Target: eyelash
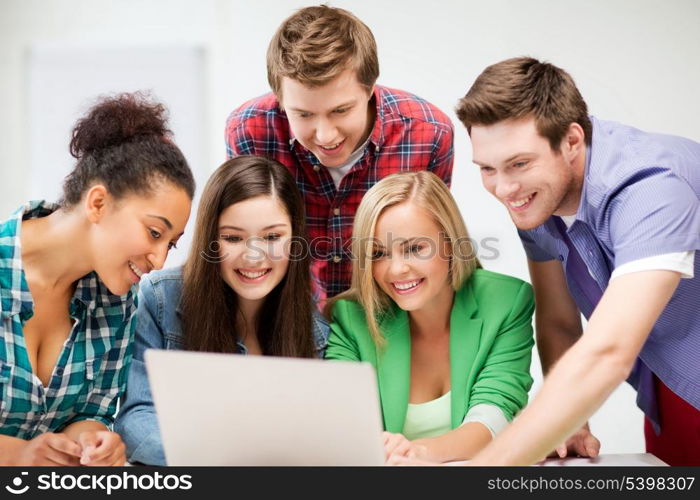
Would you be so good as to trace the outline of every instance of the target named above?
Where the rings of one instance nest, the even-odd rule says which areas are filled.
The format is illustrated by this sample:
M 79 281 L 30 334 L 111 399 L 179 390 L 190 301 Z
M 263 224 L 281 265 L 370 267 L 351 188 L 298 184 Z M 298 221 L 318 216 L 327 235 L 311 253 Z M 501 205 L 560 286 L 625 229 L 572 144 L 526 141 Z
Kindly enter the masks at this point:
M 349 112 L 349 108 L 340 108 L 334 110 L 333 113 L 338 114 L 345 114 L 348 110 Z M 310 113 L 300 113 L 297 115 L 301 118 L 308 118 L 312 116 L 312 114 Z
M 416 254 L 423 250 L 423 246 L 419 245 L 412 245 L 406 249 L 405 253 L 409 253 Z M 383 251 L 373 251 L 371 254 L 371 260 L 377 260 L 388 255 Z
M 220 237 L 221 239 L 230 243 L 236 243 L 240 242 L 244 239 L 240 236 L 228 235 L 221 235 Z M 263 238 L 269 241 L 276 241 L 281 238 L 281 234 L 275 233 L 270 233 Z
M 380 250 L 373 250 L 370 255 L 370 258 L 373 260 L 377 260 L 385 256 L 386 254 L 384 251 Z
M 423 248 L 421 245 L 413 245 L 406 250 L 408 250 L 407 254 L 409 252 L 415 254 L 415 253 L 419 253 Z
M 151 236 L 154 240 L 158 240 L 161 238 L 162 234 L 156 230 L 150 229 L 149 230 Z M 168 250 L 175 249 L 177 249 L 177 245 L 176 243 L 171 241 L 168 245 Z
M 220 238 L 225 241 L 231 243 L 236 243 L 241 241 L 242 239 L 241 237 L 232 235 L 221 235 Z

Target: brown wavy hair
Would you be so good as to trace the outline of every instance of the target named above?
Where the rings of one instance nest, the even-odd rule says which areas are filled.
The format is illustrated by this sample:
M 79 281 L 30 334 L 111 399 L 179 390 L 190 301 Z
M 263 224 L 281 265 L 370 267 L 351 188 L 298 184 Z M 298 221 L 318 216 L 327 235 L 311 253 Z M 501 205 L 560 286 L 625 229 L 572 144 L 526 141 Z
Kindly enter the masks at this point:
M 292 229 L 292 245 L 287 273 L 281 281 L 266 297 L 258 317 L 257 337 L 264 355 L 298 357 L 313 357 L 315 352 L 312 328 L 312 307 L 308 250 L 303 200 L 290 173 L 276 161 L 256 156 L 240 156 L 225 162 L 211 176 L 203 192 L 199 205 L 192 246 L 183 270 L 183 290 L 180 307 L 185 346 L 187 350 L 231 353 L 236 351 L 237 333 L 235 329 L 238 306 L 238 296 L 221 277 L 218 250 L 220 214 L 229 206 L 261 195 L 273 196 L 281 202 L 290 217 Z
M 379 75 L 379 66 L 376 41 L 369 27 L 347 10 L 321 5 L 301 9 L 285 20 L 274 34 L 267 51 L 267 74 L 270 87 L 280 100 L 281 96 L 281 81 L 285 77 L 295 80 L 310 88 L 324 85 L 348 68 L 354 69 L 358 82 L 369 90 L 372 89 Z
M 588 114 L 587 106 L 572 78 L 566 71 L 549 63 L 528 57 L 520 57 L 505 60 L 487 67 L 477 78 L 468 92 L 459 102 L 455 110 L 458 117 L 470 134 L 472 125 L 491 125 L 504 120 L 534 117 L 538 133 L 549 141 L 552 150 L 558 152 L 562 141 L 571 123 L 578 123 L 584 131 L 586 144 L 591 145 L 592 127 Z

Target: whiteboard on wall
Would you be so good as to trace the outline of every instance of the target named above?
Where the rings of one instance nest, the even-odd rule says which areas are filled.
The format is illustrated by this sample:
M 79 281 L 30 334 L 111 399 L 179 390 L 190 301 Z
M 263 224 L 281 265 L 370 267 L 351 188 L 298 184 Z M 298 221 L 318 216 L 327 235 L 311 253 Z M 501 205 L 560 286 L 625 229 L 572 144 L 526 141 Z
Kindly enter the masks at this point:
M 108 47 L 89 47 L 67 44 L 35 44 L 27 51 L 28 109 L 30 184 L 29 194 L 32 199 L 58 200 L 63 180 L 75 165 L 75 160 L 69 153 L 70 134 L 75 123 L 100 96 L 124 92 L 145 91 L 168 108 L 170 117 L 169 124 L 176 142 L 183 152 L 193 170 L 199 191 L 204 184 L 208 174 L 206 149 L 205 82 L 205 51 L 203 47 L 191 45 Z M 176 265 L 183 261 L 191 238 L 192 218 L 177 249 L 172 251 L 165 265 Z

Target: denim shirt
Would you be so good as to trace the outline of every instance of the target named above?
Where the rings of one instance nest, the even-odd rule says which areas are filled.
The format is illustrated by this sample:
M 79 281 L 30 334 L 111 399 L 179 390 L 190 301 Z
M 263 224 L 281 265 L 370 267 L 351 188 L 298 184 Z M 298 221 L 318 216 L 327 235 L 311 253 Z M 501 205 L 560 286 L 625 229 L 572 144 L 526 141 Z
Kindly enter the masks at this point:
M 182 267 L 148 273 L 142 280 L 139 293 L 139 305 L 136 316 L 137 321 L 133 357 L 126 390 L 115 424 L 115 431 L 120 434 L 127 447 L 127 457 L 129 461 L 153 465 L 166 465 L 159 428 L 148 380 L 144 358 L 144 352 L 149 348 L 182 350 L 185 346 L 181 328 L 179 305 L 182 291 Z M 325 352 L 329 330 L 328 322 L 314 308 L 313 329 L 317 357 L 322 358 Z M 239 354 L 246 354 L 247 350 L 244 344 L 237 342 Z

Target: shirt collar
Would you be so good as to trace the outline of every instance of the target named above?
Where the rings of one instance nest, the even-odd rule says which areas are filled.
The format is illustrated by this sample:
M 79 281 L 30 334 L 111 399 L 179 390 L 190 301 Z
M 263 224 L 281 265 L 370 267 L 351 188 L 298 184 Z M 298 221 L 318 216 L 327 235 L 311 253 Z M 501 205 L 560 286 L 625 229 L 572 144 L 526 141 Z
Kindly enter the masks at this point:
M 118 296 L 111 293 L 102 282 L 99 278 L 96 272 L 92 271 L 79 279 L 76 285 L 76 289 L 73 295 L 73 301 L 78 301 L 84 306 L 86 311 L 91 311 L 101 307 L 113 305 L 121 305 L 125 304 L 131 291 L 127 292 L 124 296 Z
M 591 145 L 586 145 L 585 152 L 584 172 L 579 203 L 575 217 L 574 225 L 577 221 L 585 223 L 589 223 L 589 218 L 590 214 L 588 208 L 587 196 L 588 178 L 590 170 L 591 159 L 592 155 L 593 136 L 591 140 Z M 559 230 L 556 226 L 553 219 L 551 216 L 544 224 L 545 228 L 553 235 L 559 236 Z M 593 126 L 595 120 L 593 116 L 589 116 Z M 567 233 L 573 226 L 573 224 L 567 228 Z
M 0 315 L 5 316 L 10 316 L 21 313 L 26 320 L 33 315 L 33 302 L 25 276 L 21 258 L 21 247 L 20 232 L 22 220 L 38 218 L 49 215 L 59 208 L 60 205 L 42 200 L 31 200 L 16 210 L 9 219 L 0 224 L 0 237 L 10 240 L 0 245 L 0 261 L 8 258 L 9 265 L 0 267 Z M 103 305 L 122 305 L 126 303 L 125 296 L 112 295 L 93 271 L 78 280 L 71 304 L 71 314 L 75 313 L 73 306 L 75 301 L 81 302 L 87 312 Z
M 585 165 L 580 200 L 576 215 L 576 220 L 587 222 L 588 211 L 587 209 L 588 205 L 587 200 L 588 174 L 589 176 L 592 153 L 593 140 L 591 140 L 591 145 L 586 145 L 585 154 Z M 591 121 L 593 122 L 592 116 Z
M 0 224 L 0 236 L 4 240 L 0 247 L 0 260 L 8 263 L 0 267 L 0 315 L 5 316 L 10 316 L 21 313 L 29 318 L 32 314 L 33 304 L 22 266 L 21 253 L 22 254 L 20 233 L 22 220 L 37 218 L 49 215 L 57 209 L 58 205 L 41 200 L 32 200 L 19 207 L 9 218 Z
M 374 90 L 374 98 L 376 109 L 375 123 L 369 138 L 370 142 L 374 144 L 376 150 L 379 151 L 385 140 L 383 123 L 385 123 L 385 104 L 384 91 L 383 87 L 375 85 Z

